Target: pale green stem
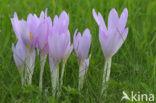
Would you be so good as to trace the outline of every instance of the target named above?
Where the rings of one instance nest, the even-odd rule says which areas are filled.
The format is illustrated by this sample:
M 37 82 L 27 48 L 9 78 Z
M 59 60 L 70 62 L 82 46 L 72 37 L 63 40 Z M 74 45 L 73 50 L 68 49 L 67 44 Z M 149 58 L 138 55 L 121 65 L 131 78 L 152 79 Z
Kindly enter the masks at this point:
M 19 68 L 18 69 L 21 79 L 21 83 L 23 87 L 24 84 L 24 67 L 22 66 Z
M 52 89 L 53 97 L 57 96 L 56 95 L 57 89 L 58 91 L 59 83 L 59 64 L 55 64 L 55 67 L 52 69 L 51 74 L 52 85 Z
M 83 87 L 84 80 L 87 68 L 86 69 L 84 64 L 83 66 L 83 62 L 81 62 L 79 68 L 79 80 L 78 89 L 80 92 Z
M 40 70 L 40 74 L 39 87 L 40 91 L 42 91 L 42 84 L 43 76 L 44 68 L 47 56 L 46 54 L 42 53 L 41 52 L 40 59 L 40 68 L 41 66 Z
M 33 51 L 31 51 L 29 50 L 29 47 L 26 48 L 26 64 L 25 64 L 25 68 L 27 68 L 25 69 L 25 73 L 24 72 L 25 76 L 24 76 L 25 77 L 25 84 L 30 85 L 32 84 L 32 75 L 33 75 L 33 71 L 34 71 L 34 64 L 33 64 Z M 29 57 L 29 60 L 28 60 L 28 57 Z M 29 57 L 30 56 L 30 57 Z
M 109 59 L 106 59 L 105 63 L 103 76 L 102 89 L 101 93 L 103 94 L 104 91 L 107 87 L 106 82 L 109 81 L 110 74 L 111 68 L 111 58 L 107 58 Z
M 32 78 L 34 70 L 33 57 L 33 52 L 30 52 L 30 59 L 29 63 L 30 61 L 30 66 L 28 65 L 29 68 L 27 69 L 29 69 L 28 74 L 28 85 L 31 85 L 32 83 Z
M 23 87 L 25 81 L 24 78 L 23 72 L 22 70 L 21 77 L 21 83 Z
M 28 73 L 29 69 L 28 62 L 28 54 L 29 52 L 27 47 L 26 50 L 26 58 L 24 68 L 24 76 L 25 84 L 27 84 L 28 80 Z
M 66 62 L 63 62 L 62 69 L 60 82 L 60 86 L 64 85 L 63 84 L 63 79 L 65 66 Z

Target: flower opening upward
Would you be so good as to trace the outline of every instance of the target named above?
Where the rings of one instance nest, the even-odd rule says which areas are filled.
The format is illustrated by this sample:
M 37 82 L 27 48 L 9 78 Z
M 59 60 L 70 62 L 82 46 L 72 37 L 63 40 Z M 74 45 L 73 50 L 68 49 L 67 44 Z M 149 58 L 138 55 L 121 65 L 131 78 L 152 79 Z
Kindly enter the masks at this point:
M 26 52 L 25 54 L 26 50 L 24 49 L 26 49 L 24 44 L 19 40 L 16 45 L 15 47 L 13 43 L 12 45 L 13 57 L 14 57 L 15 63 L 18 69 L 19 73 L 21 77 L 21 82 L 23 86 L 25 84 L 24 81 L 25 83 L 24 78 L 24 64 L 25 66 L 24 62 L 26 57 Z
M 101 14 L 98 11 L 98 16 L 96 13 L 94 9 L 93 10 L 93 15 L 99 27 L 99 38 L 100 42 L 105 58 L 111 58 L 118 50 L 121 46 L 125 40 L 127 36 L 128 32 L 128 28 L 125 28 L 127 21 L 128 16 L 128 12 L 127 8 L 125 8 L 122 13 L 120 17 L 120 19 L 115 9 L 112 9 L 109 14 L 108 21 L 108 28 L 106 27 L 105 22 Z
M 41 22 L 37 28 L 36 31 L 35 36 L 36 34 L 35 38 L 36 40 L 35 45 L 38 49 L 40 53 L 40 75 L 39 86 L 41 92 L 42 90 L 42 81 L 44 69 L 45 64 L 48 52 L 48 37 L 51 31 L 52 26 L 52 22 L 50 17 L 48 16 L 47 15 L 47 8 L 45 11 L 45 14 L 42 10 L 40 17 Z
M 89 29 L 86 29 L 83 33 L 83 34 L 82 36 L 80 32 L 79 31 L 77 35 L 77 30 L 75 30 L 74 37 L 74 44 L 73 42 L 75 53 L 76 51 L 76 56 L 78 57 L 79 63 L 79 85 L 78 87 L 79 91 L 83 88 L 83 84 L 85 76 L 85 75 L 87 72 L 89 64 L 89 61 L 91 56 L 88 57 L 90 58 L 87 58 L 91 43 L 91 35 Z
M 70 33 L 68 29 L 69 21 L 69 16 L 64 10 L 60 15 L 58 18 L 57 14 L 54 18 L 53 24 L 51 30 L 51 32 L 48 37 L 49 53 L 50 57 L 49 58 L 51 70 L 51 76 L 53 91 L 53 96 L 57 95 L 56 94 L 56 91 L 58 91 L 59 81 L 59 63 L 63 60 L 65 60 L 66 61 L 70 54 L 72 50 L 72 47 L 70 47 Z M 62 75 L 61 77 L 63 77 Z
M 108 81 L 110 76 L 111 60 L 112 56 L 117 52 L 124 42 L 128 34 L 128 28 L 125 27 L 127 23 L 128 13 L 128 12 L 127 8 L 124 9 L 119 19 L 118 14 L 114 8 L 110 11 L 108 18 L 108 26 L 107 28 L 104 20 L 101 14 L 100 15 L 99 11 L 97 15 L 94 9 L 92 11 L 94 18 L 97 23 L 99 27 L 99 39 L 102 49 L 103 52 L 106 60 L 104 68 L 102 88 L 102 95 L 103 93 L 107 86 L 106 87 L 106 82 Z

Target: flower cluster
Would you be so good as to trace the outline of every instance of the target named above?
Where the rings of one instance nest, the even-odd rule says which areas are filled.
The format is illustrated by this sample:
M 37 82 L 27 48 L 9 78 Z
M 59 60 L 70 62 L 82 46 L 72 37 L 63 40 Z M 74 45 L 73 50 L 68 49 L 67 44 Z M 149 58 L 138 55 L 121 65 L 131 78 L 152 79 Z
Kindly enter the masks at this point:
M 89 66 L 89 62 L 92 54 L 88 55 L 91 44 L 91 38 L 92 40 L 91 34 L 89 28 L 85 29 L 82 35 L 76 28 L 73 39 L 73 44 L 71 43 L 70 32 L 68 28 L 69 24 L 69 15 L 64 10 L 58 17 L 57 15 L 54 17 L 53 24 L 51 18 L 47 14 L 47 8 L 44 13 L 43 10 L 38 18 L 35 14 L 29 14 L 26 20 L 19 20 L 15 11 L 14 16 L 11 20 L 12 26 L 18 40 L 16 47 L 13 43 L 12 46 L 13 56 L 20 75 L 21 77 L 21 81 L 22 85 L 32 85 L 32 78 L 35 66 L 35 58 L 36 48 L 39 52 L 40 58 L 40 76 L 39 87 L 42 92 L 42 79 L 44 70 L 44 66 L 46 61 L 47 55 L 49 55 L 49 61 L 51 74 L 52 90 L 54 97 L 59 90 L 59 87 L 63 85 L 63 78 L 65 66 L 68 58 L 73 50 L 74 48 L 79 64 L 79 79 L 78 88 L 80 91 L 83 87 L 83 83 Z M 125 28 L 127 22 L 128 12 L 125 8 L 119 19 L 116 9 L 111 9 L 108 19 L 108 27 L 107 29 L 101 13 L 96 14 L 95 10 L 93 8 L 93 15 L 96 21 L 99 26 L 99 38 L 100 42 L 106 61 L 104 70 L 103 81 L 103 87 L 102 92 L 106 86 L 105 81 L 106 83 L 109 79 L 111 63 L 111 58 L 117 51 L 121 46 L 126 38 L 128 33 L 128 28 Z M 59 66 L 60 62 L 63 62 L 61 72 L 61 76 L 59 76 Z

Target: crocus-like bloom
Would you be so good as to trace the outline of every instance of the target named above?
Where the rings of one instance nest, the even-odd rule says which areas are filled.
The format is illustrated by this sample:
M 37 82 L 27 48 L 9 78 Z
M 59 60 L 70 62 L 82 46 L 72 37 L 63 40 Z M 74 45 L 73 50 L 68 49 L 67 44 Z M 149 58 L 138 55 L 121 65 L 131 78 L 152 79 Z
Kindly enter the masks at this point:
M 36 43 L 35 41 L 36 45 L 36 46 L 39 50 L 39 51 L 44 53 L 44 54 L 48 53 L 48 36 L 50 33 L 50 31 L 52 27 L 52 22 L 50 17 L 48 16 L 47 18 L 47 10 L 46 8 L 45 15 L 43 11 L 41 12 L 40 19 L 40 23 L 36 31 L 35 35 Z
M 36 40 L 35 43 L 36 43 L 36 47 L 37 47 L 40 53 L 40 68 L 41 66 L 40 71 L 40 76 L 39 87 L 41 92 L 42 90 L 42 81 L 44 69 L 45 64 L 48 51 L 48 35 L 50 34 L 52 26 L 52 22 L 50 17 L 48 16 L 47 15 L 47 8 L 45 11 L 45 14 L 42 10 L 40 17 L 40 23 L 36 30 L 34 39 Z
M 77 30 L 75 31 L 74 36 L 74 43 L 73 43 L 76 54 L 78 58 L 80 64 L 79 69 L 79 84 L 78 88 L 80 91 L 83 87 L 83 83 L 85 75 L 88 69 L 90 57 L 92 56 L 89 56 L 89 58 L 87 58 L 91 43 L 91 35 L 89 29 L 86 29 L 83 33 L 82 37 L 80 32 L 79 31 L 77 36 L 76 33 L 77 35 Z
M 59 65 L 60 61 L 64 59 L 65 60 L 67 59 L 71 52 L 70 41 L 70 33 L 68 29 L 69 21 L 69 16 L 64 10 L 58 18 L 57 14 L 54 19 L 52 28 L 51 32 L 48 37 L 48 45 L 49 53 L 50 57 L 49 58 L 52 76 L 51 75 L 52 82 L 53 92 L 53 96 L 55 96 L 57 88 L 58 88 L 59 80 Z
M 31 64 L 30 60 L 30 56 L 29 54 L 26 62 L 26 48 L 22 41 L 20 40 L 19 39 L 17 43 L 15 47 L 13 43 L 12 46 L 12 48 L 14 60 L 19 72 L 19 73 L 21 77 L 21 81 L 23 86 L 25 84 L 24 69 L 26 65 L 24 64 L 28 63 L 28 66 L 31 65 L 30 62 Z M 33 63 L 35 61 L 34 57 L 35 59 L 35 52 L 33 52 L 33 61 L 32 59 Z
M 36 34 L 37 30 L 38 27 L 41 22 L 43 17 L 42 18 L 43 13 L 42 12 L 40 18 L 39 18 L 34 14 L 35 15 L 30 14 L 28 15 L 27 20 L 27 21 L 22 20 L 24 19 L 20 20 L 19 20 L 17 15 L 15 11 L 14 16 L 15 17 L 11 18 L 12 25 L 17 38 L 22 41 L 28 50 L 29 52 L 33 52 L 34 48 L 35 48 L 36 40 L 37 38 L 35 34 Z
M 26 49 L 25 51 L 25 45 L 23 44 L 24 43 L 19 40 L 16 45 L 15 47 L 13 43 L 12 46 L 12 48 L 14 60 L 17 67 L 20 75 L 21 77 L 22 86 L 24 83 L 24 64 L 26 55 L 25 57 L 26 52 L 25 54 Z
M 103 18 L 101 14 L 98 11 L 98 16 L 96 13 L 94 9 L 93 10 L 93 15 L 96 21 L 99 26 L 99 38 L 105 58 L 110 58 L 116 53 L 123 43 L 127 36 L 128 32 L 128 28 L 125 28 L 127 21 L 128 15 L 128 11 L 126 7 L 123 11 L 123 12 L 120 17 L 120 19 L 115 9 L 112 9 L 109 14 L 108 21 L 108 27 L 107 29 Z
M 25 81 L 29 84 L 31 84 L 33 72 L 34 71 L 35 55 L 36 39 L 38 39 L 36 34 L 38 29 L 36 29 L 40 27 L 39 26 L 44 19 L 44 13 L 42 12 L 39 18 L 34 14 L 35 15 L 30 14 L 28 15 L 27 20 L 28 21 L 20 20 L 19 20 L 17 15 L 18 14 L 14 13 L 14 17 L 12 18 L 11 19 L 12 25 L 17 38 L 18 38 L 18 40 L 22 41 L 26 48 L 26 63 L 25 61 L 26 67 L 25 65 L 26 70 L 25 75 L 27 80 Z
M 65 54 L 65 52 L 67 48 L 70 43 L 70 33 L 68 29 L 69 21 L 69 16 L 64 10 L 59 17 L 56 15 L 53 22 L 53 26 L 51 32 L 51 33 L 48 38 L 49 52 L 51 56 L 57 64 L 58 63 L 63 59 L 63 58 Z
M 79 31 L 77 35 L 77 30 L 75 31 L 74 36 L 74 43 L 73 43 L 76 54 L 79 60 L 79 61 L 83 61 L 87 58 L 91 43 L 91 35 L 89 29 L 86 29 L 83 33 L 82 37 L 80 32 Z
M 98 16 L 96 13 L 94 9 L 93 10 L 92 12 L 95 19 L 99 27 L 99 38 L 102 49 L 106 60 L 104 69 L 103 80 L 103 85 L 102 94 L 105 88 L 106 89 L 105 81 L 106 83 L 109 79 L 110 73 L 111 62 L 111 58 L 118 50 L 122 45 L 126 38 L 128 34 L 128 28 L 125 28 L 127 21 L 128 16 L 128 12 L 127 8 L 125 8 L 122 13 L 119 19 L 118 14 L 115 9 L 112 9 L 109 14 L 108 21 L 108 27 L 107 29 L 103 18 L 101 14 L 98 11 Z
M 40 28 L 38 26 L 43 22 L 44 18 L 46 15 L 46 13 L 44 14 L 42 11 L 39 18 L 35 15 L 37 14 L 31 15 L 33 14 L 29 14 L 27 18 L 27 21 L 23 20 L 24 19 L 20 20 L 19 20 L 17 15 L 15 11 L 14 16 L 15 17 L 11 18 L 12 25 L 17 38 L 19 39 L 17 40 L 22 40 L 24 44 L 27 47 L 31 50 L 33 50 L 35 48 L 36 40 L 37 39 L 38 39 L 36 34 L 39 33 L 36 31 Z

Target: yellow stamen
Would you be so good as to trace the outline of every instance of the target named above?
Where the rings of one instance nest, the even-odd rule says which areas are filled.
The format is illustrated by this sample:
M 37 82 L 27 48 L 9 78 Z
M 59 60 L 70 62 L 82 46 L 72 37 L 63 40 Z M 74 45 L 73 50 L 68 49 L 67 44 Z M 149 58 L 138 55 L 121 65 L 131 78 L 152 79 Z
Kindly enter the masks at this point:
M 31 40 L 35 37 L 31 34 L 31 31 L 29 35 Z

